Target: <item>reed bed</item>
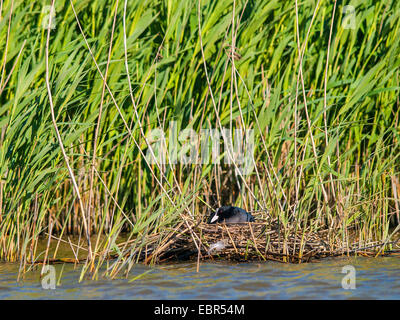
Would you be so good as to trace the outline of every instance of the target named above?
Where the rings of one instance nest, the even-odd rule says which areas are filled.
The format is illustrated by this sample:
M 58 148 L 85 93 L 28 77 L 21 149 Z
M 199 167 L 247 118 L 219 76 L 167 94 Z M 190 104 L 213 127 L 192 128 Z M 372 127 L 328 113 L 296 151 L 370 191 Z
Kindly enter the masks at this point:
M 151 262 L 162 263 L 191 260 L 205 261 L 210 260 L 241 261 L 275 261 L 285 263 L 303 263 L 329 257 L 356 255 L 372 257 L 400 253 L 400 238 L 395 239 L 387 244 L 388 250 L 382 250 L 383 243 L 379 241 L 357 241 L 356 235 L 350 236 L 351 242 L 343 242 L 341 237 L 333 230 L 323 230 L 315 232 L 308 230 L 300 230 L 286 229 L 278 221 L 268 222 L 225 224 L 216 224 L 212 225 L 202 222 L 194 224 L 190 227 L 191 232 L 187 228 L 182 227 L 176 230 L 161 247 L 155 237 L 149 242 L 145 252 L 140 253 L 139 261 L 147 263 Z M 128 256 L 132 251 L 127 249 L 124 256 Z M 196 235 L 197 243 L 191 235 L 192 231 Z M 120 247 L 124 246 L 128 243 L 123 243 Z M 117 258 L 116 254 L 110 258 Z
M 138 262 L 147 263 L 172 263 L 191 260 L 199 262 L 210 260 L 239 261 L 274 261 L 284 263 L 296 263 L 315 262 L 322 258 L 354 255 L 370 257 L 383 256 L 394 254 L 400 254 L 400 236 L 385 244 L 379 241 L 360 241 L 353 233 L 345 243 L 335 230 L 329 229 L 317 231 L 288 229 L 283 226 L 278 220 L 253 223 L 219 224 L 211 225 L 200 221 L 192 224 L 188 227 L 181 226 L 171 231 L 167 237 L 163 238 L 161 234 L 154 234 L 146 240 L 146 248 L 131 250 L 136 240 L 121 241 L 117 246 L 118 253 L 106 251 L 107 260 L 117 260 L 122 257 L 127 261 L 134 259 Z M 31 261 L 33 265 L 65 263 L 84 263 L 86 258 L 61 257 Z M 384 245 L 388 247 L 382 251 Z
M 279 221 L 279 228 L 262 233 L 258 224 L 250 237 L 248 226 L 238 231 L 236 241 L 228 241 L 226 255 L 234 256 L 236 243 L 247 257 L 270 258 L 301 262 L 324 252 L 351 251 L 353 240 L 363 247 L 379 244 L 379 250 L 390 250 L 392 237 L 399 229 L 400 213 L 399 75 L 400 59 L 400 3 L 396 1 L 352 1 L 347 8 L 341 1 L 186 0 L 110 0 L 52 1 L 0 0 L 0 261 L 20 261 L 21 271 L 36 261 L 50 262 L 60 258 L 49 253 L 52 245 L 69 244 L 73 259 L 78 248 L 86 255 L 81 275 L 89 272 L 95 279 L 104 264 L 109 276 L 128 271 L 137 261 L 160 262 L 167 247 L 191 242 L 201 259 L 217 238 L 230 239 L 225 228 L 198 224 L 213 210 L 222 205 L 237 205 L 249 211 L 262 212 L 259 217 L 263 222 Z M 200 135 L 205 128 L 230 133 L 237 148 L 244 150 L 246 137 L 235 136 L 235 130 L 252 130 L 254 149 L 241 152 L 250 155 L 251 173 L 245 174 L 238 170 L 241 164 L 222 137 L 219 142 L 220 153 L 210 152 L 205 161 L 190 162 L 192 146 L 203 151 Z M 162 157 L 164 148 L 176 149 L 178 161 Z M 39 249 L 41 241 L 46 241 L 46 249 Z M 72 236 L 78 236 L 76 243 L 69 240 Z M 165 143 L 157 134 L 165 134 Z M 180 136 L 176 141 L 173 127 Z M 121 247 L 121 238 L 128 239 Z

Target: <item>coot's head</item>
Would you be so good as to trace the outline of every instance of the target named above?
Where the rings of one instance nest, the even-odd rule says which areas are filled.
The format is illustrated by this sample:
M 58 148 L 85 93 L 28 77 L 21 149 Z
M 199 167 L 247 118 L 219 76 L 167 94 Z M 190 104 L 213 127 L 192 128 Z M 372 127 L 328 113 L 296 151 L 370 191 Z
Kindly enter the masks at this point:
M 222 206 L 221 208 L 219 208 L 214 212 L 211 213 L 209 217 L 208 222 L 210 224 L 214 224 L 214 223 L 223 221 L 223 220 L 220 215 L 223 210 L 221 210 Z

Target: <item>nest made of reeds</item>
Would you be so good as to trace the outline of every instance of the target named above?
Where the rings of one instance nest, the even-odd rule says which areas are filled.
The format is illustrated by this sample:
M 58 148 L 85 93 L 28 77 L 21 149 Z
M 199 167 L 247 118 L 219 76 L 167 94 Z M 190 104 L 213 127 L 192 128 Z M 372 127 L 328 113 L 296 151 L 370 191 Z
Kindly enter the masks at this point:
M 288 229 L 277 222 L 262 222 L 227 224 L 213 224 L 199 223 L 193 226 L 183 228 L 175 233 L 161 248 L 153 249 L 151 253 L 147 252 L 146 262 L 150 260 L 161 262 L 192 259 L 203 260 L 213 260 L 220 259 L 234 261 L 241 261 L 270 260 L 282 262 L 301 263 L 325 257 L 346 254 L 374 255 L 381 248 L 381 243 L 375 242 L 361 244 L 356 242 L 351 245 L 343 243 L 337 233 L 330 230 L 317 231 Z
M 329 229 L 314 231 L 307 229 L 302 229 L 298 226 L 288 227 L 276 220 L 271 221 L 229 224 L 207 224 L 203 222 L 183 221 L 176 227 L 163 233 L 156 233 L 146 238 L 143 246 L 133 246 L 137 239 L 129 240 L 118 244 L 119 253 L 108 255 L 106 259 L 126 258 L 130 257 L 138 262 L 151 263 L 157 263 L 174 262 L 182 260 L 195 260 L 199 261 L 212 260 L 239 261 L 264 261 L 269 260 L 287 263 L 296 263 L 309 262 L 317 259 L 342 255 L 350 255 L 373 256 L 400 253 L 399 239 L 386 243 L 379 241 L 361 241 L 354 236 L 343 240 L 342 234 L 335 229 Z M 47 259 L 47 263 L 82 263 L 84 259 L 59 258 L 57 259 Z M 392 249 L 382 250 L 389 244 Z M 44 263 L 39 260 L 34 263 Z

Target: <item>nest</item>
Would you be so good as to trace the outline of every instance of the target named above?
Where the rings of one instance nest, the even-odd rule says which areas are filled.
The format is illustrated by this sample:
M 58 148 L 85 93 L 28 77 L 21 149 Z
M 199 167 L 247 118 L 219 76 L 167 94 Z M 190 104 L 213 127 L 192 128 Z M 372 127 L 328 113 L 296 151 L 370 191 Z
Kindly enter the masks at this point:
M 331 256 L 356 253 L 361 255 L 372 256 L 380 250 L 383 244 L 377 242 L 365 244 L 355 243 L 344 246 L 332 230 L 327 230 L 316 232 L 286 229 L 276 221 L 272 223 L 263 222 L 258 223 L 216 224 L 212 225 L 203 223 L 190 227 L 183 228 L 165 241 L 163 246 L 153 249 L 151 253 L 147 252 L 145 262 L 152 260 L 158 262 L 195 259 L 200 260 L 213 260 L 220 259 L 234 261 L 262 261 L 271 260 L 281 262 L 300 263 Z
M 103 253 L 108 259 L 128 258 L 147 263 L 154 263 L 173 262 L 181 260 L 195 260 L 199 261 L 212 260 L 239 261 L 264 261 L 269 260 L 287 263 L 298 263 L 309 262 L 314 259 L 343 255 L 352 255 L 373 256 L 400 253 L 399 239 L 384 244 L 380 241 L 359 241 L 356 236 L 350 237 L 353 241 L 343 239 L 340 230 L 332 228 L 316 232 L 308 229 L 302 230 L 293 226 L 287 227 L 276 221 L 228 224 L 207 224 L 202 222 L 188 221 L 181 222 L 176 228 L 147 236 L 144 244 L 139 246 L 133 246 L 137 239 L 129 240 L 118 244 L 118 253 L 111 254 Z M 47 259 L 46 263 L 79 263 L 87 260 L 74 258 Z M 392 250 L 382 251 L 389 244 Z M 36 260 L 36 264 L 45 262 L 42 260 Z

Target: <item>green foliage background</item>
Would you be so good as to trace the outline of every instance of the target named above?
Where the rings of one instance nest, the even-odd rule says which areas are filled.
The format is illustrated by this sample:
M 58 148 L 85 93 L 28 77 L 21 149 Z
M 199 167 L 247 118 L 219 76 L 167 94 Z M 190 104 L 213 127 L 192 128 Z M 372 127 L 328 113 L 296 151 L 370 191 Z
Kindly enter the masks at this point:
M 72 1 L 83 30 L 82 35 L 70 1 L 56 1 L 55 28 L 51 30 L 49 50 L 49 76 L 58 127 L 79 187 L 91 233 L 105 233 L 109 240 L 104 246 L 110 250 L 121 232 L 127 232 L 132 238 L 143 239 L 157 232 L 167 232 L 185 218 L 197 219 L 210 211 L 207 205 L 235 204 L 250 210 L 261 210 L 260 217 L 279 216 L 283 223 L 316 229 L 339 226 L 339 236 L 346 236 L 348 227 L 355 227 L 362 239 L 383 238 L 399 218 L 399 129 L 400 3 L 396 1 L 301 1 L 289 1 L 239 0 L 199 1 L 145 0 L 127 0 L 126 26 L 127 58 L 124 50 L 124 1 L 80 1 Z M 82 216 L 51 119 L 49 97 L 45 82 L 45 60 L 49 1 L 1 1 L 0 36 L 0 171 L 1 185 L 0 214 L 0 258 L 13 260 L 33 255 L 34 241 L 49 231 L 63 235 L 82 232 Z M 134 140 L 146 154 L 148 147 L 141 130 L 147 135 L 155 128 L 162 128 L 167 135 L 170 121 L 176 121 L 180 130 L 192 127 L 198 134 L 201 128 L 249 128 L 255 130 L 255 171 L 243 181 L 231 166 L 208 163 L 203 165 L 152 166 L 153 174 Z M 344 4 L 355 7 L 355 29 L 343 29 Z M 107 83 L 117 103 L 106 90 L 103 98 L 103 81 L 85 42 L 84 34 L 101 72 L 105 74 L 108 64 Z M 135 116 L 125 64 L 126 57 L 139 120 Z M 97 173 L 92 180 L 93 153 Z M 325 71 L 329 47 L 329 52 L 325 93 Z M 98 141 L 95 149 L 95 132 L 98 127 Z M 110 57 L 109 52 L 111 34 L 113 38 Z M 117 9 L 114 31 L 112 22 Z

